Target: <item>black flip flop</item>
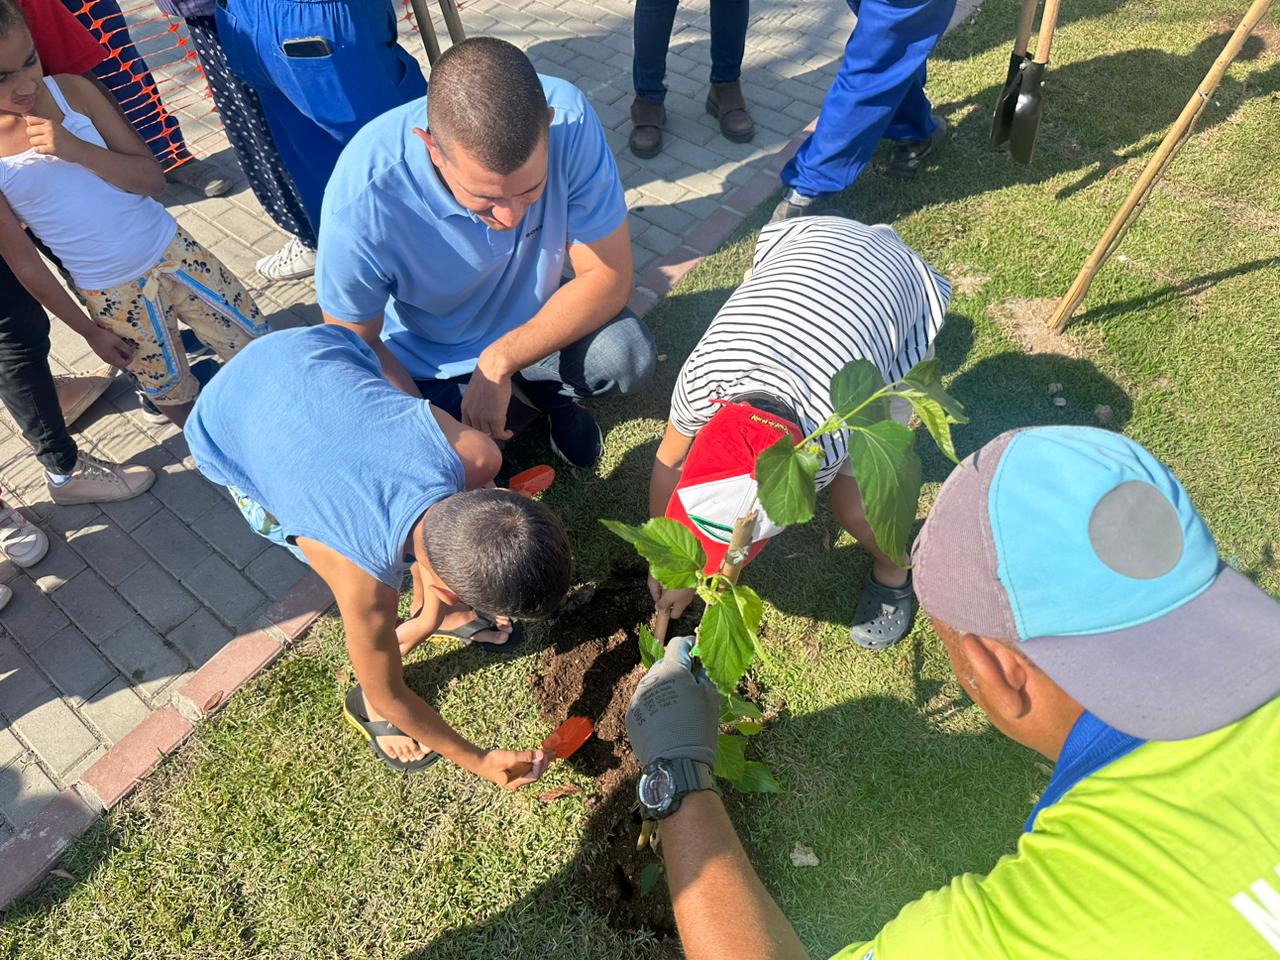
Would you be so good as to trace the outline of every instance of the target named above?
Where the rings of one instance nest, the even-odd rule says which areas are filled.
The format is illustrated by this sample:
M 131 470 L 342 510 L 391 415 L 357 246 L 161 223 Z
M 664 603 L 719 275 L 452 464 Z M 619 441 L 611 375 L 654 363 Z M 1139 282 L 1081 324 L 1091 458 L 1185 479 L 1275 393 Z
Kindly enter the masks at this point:
M 370 720 L 365 707 L 361 687 L 357 685 L 350 689 L 345 700 L 343 714 L 346 720 L 367 739 L 375 755 L 390 768 L 398 773 L 409 774 L 419 772 L 429 767 L 441 759 L 441 755 L 433 750 L 419 760 L 407 762 L 398 760 L 392 757 L 379 746 L 376 738 L 386 736 L 408 736 L 404 732 L 389 722 Z
M 525 634 L 522 623 L 513 620 L 511 632 L 505 642 L 500 644 L 472 640 L 476 634 L 488 631 L 495 631 L 499 629 L 495 619 L 486 614 L 475 610 L 476 618 L 452 630 L 437 630 L 431 637 L 448 637 L 480 649 L 489 654 L 507 653 L 517 648 L 524 642 Z
M 902 587 L 892 588 L 878 582 L 869 573 L 850 631 L 850 640 L 864 649 L 879 650 L 888 648 L 899 642 L 910 630 L 912 619 L 912 600 L 914 592 L 911 574 Z

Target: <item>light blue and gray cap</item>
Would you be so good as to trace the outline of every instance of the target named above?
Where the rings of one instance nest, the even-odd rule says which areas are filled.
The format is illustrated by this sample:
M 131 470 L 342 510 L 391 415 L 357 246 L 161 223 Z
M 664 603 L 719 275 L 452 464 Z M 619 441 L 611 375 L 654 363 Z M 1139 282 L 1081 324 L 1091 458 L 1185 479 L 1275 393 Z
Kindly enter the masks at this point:
M 965 460 L 945 482 L 913 548 L 914 584 L 923 610 L 955 629 L 1017 644 L 1027 657 L 1087 709 L 1115 728 L 1141 738 L 1171 740 L 1196 736 L 1234 722 L 1280 694 L 1280 604 L 1220 559 L 1212 535 L 1173 473 L 1140 445 L 1118 433 L 1087 427 L 1039 427 L 1005 432 Z

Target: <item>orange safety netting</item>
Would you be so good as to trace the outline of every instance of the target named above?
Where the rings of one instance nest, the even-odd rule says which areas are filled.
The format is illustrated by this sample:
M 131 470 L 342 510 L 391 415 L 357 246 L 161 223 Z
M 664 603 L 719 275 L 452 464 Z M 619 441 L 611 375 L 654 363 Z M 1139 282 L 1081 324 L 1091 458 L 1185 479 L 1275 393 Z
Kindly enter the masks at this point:
M 182 21 L 165 16 L 150 0 L 119 0 L 122 17 L 115 15 L 114 3 L 86 0 L 78 8 L 73 4 L 66 4 L 99 42 L 109 57 L 98 76 L 117 96 L 126 115 L 165 169 L 171 169 L 206 151 L 222 131 L 203 70 Z

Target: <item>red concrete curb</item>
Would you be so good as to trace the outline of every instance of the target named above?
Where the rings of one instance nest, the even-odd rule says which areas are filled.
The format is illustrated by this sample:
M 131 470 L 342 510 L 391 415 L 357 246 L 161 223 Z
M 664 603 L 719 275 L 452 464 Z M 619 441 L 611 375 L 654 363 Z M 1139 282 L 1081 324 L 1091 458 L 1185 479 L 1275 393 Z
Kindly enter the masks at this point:
M 86 771 L 78 783 L 83 797 L 73 788 L 66 788 L 30 823 L 0 847 L 0 861 L 6 866 L 0 878 L 0 911 L 37 884 L 71 842 L 98 818 L 91 802 L 103 810 L 113 807 L 133 791 L 139 781 L 195 731 L 192 722 L 205 718 L 225 704 L 231 695 L 276 660 L 284 652 L 284 643 L 296 638 L 334 603 L 325 581 L 309 569 L 284 597 L 264 611 L 261 629 L 238 635 L 193 674 L 174 697 L 174 705 L 157 709 Z M 756 206 L 779 186 L 778 174 L 814 126 L 810 126 L 764 164 L 748 181 L 727 195 L 720 206 L 688 235 L 685 241 L 637 278 L 629 306 L 642 317 L 710 253 L 714 252 Z
M 61 791 L 38 816 L 15 834 L 0 850 L 0 860 L 5 864 L 0 876 L 0 909 L 4 908 L 33 887 L 55 863 L 70 843 L 96 821 L 98 814 L 77 793 L 73 787 Z
M 103 809 L 109 809 L 134 789 L 138 781 L 158 765 L 163 756 L 173 751 L 194 731 L 194 727 L 170 705 L 153 712 L 82 775 L 79 784 L 91 799 L 96 799 Z
M 286 648 L 270 633 L 264 629 L 236 636 L 196 672 L 175 695 L 174 702 L 179 712 L 188 720 L 194 721 L 206 718 L 223 705 L 230 696 L 277 659 Z

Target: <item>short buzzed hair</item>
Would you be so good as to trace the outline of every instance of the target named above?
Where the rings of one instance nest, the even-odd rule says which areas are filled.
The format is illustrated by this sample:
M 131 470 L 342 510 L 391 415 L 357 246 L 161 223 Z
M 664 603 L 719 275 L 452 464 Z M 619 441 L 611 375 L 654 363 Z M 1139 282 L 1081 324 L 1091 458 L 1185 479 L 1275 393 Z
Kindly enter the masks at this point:
M 493 37 L 476 37 L 459 42 L 446 51 L 432 68 L 428 90 L 428 124 L 440 148 L 448 154 L 450 146 L 457 145 L 472 154 L 492 172 L 505 176 L 527 163 L 548 128 L 548 107 L 541 82 L 529 58 L 513 44 Z
M 571 578 L 571 553 L 568 538 L 558 518 L 547 506 L 505 489 L 482 489 L 457 493 L 435 504 L 426 514 L 423 524 L 423 539 L 430 564 L 443 583 L 467 605 L 490 616 L 507 616 L 517 619 L 540 619 L 552 616 L 569 590 Z

